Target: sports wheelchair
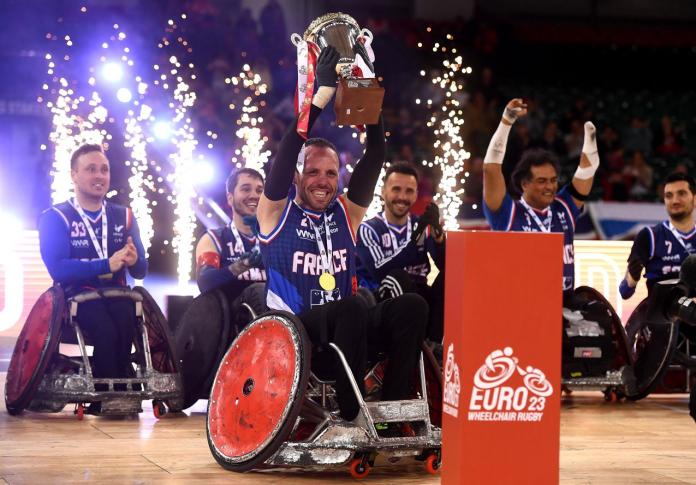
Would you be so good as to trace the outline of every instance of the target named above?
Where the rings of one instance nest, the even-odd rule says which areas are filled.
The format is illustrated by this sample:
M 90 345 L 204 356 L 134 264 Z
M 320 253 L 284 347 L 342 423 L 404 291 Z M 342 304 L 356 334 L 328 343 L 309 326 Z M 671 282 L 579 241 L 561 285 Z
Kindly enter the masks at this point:
M 34 305 L 16 342 L 8 370 L 5 388 L 5 400 L 7 411 L 12 415 L 20 414 L 25 409 L 41 412 L 59 412 L 69 403 L 76 403 L 75 412 L 79 420 L 83 419 L 86 403 L 100 402 L 100 410 L 93 414 L 106 415 L 125 415 L 142 412 L 142 400 L 153 399 L 153 414 L 158 418 L 167 412 L 167 402 L 181 399 L 181 382 L 177 363 L 173 356 L 171 339 L 165 319 L 155 302 L 144 288 L 104 288 L 80 293 L 67 299 L 60 285 L 55 285 L 41 295 Z M 132 376 L 121 378 L 94 378 L 92 364 L 86 348 L 88 342 L 77 320 L 78 308 L 81 303 L 104 298 L 126 298 L 134 301 L 137 331 L 133 344 L 136 350 L 131 357 L 136 366 Z M 80 357 L 64 355 L 59 350 L 60 343 L 78 343 Z
M 664 369 L 653 387 L 653 392 L 663 393 L 676 392 L 689 392 L 691 385 L 688 378 L 696 369 L 696 358 L 693 354 L 693 344 L 696 339 L 696 320 L 690 296 L 694 293 L 691 287 L 680 280 L 670 280 L 656 283 L 649 296 L 640 302 L 627 321 L 626 330 L 630 347 L 638 356 L 642 355 L 644 359 L 658 359 L 659 355 L 644 355 L 646 347 L 659 345 L 666 349 L 662 357 Z M 667 322 L 662 321 L 667 317 Z
M 182 398 L 176 402 L 171 402 L 173 411 L 179 411 L 189 408 L 199 399 L 208 399 L 215 372 L 223 355 L 232 341 L 248 323 L 266 310 L 264 288 L 264 283 L 253 283 L 244 289 L 237 297 L 232 299 L 224 287 L 203 293 L 195 298 L 183 313 L 174 330 L 174 350 L 181 371 L 182 385 Z
M 347 374 L 360 406 L 358 418 L 351 423 L 339 418 L 333 382 L 321 380 L 310 371 L 311 357 L 311 344 L 302 324 L 296 316 L 282 311 L 271 311 L 253 320 L 237 337 L 224 355 L 215 375 L 209 400 L 206 426 L 209 446 L 216 461 L 226 469 L 239 472 L 263 468 L 308 466 L 318 468 L 335 467 L 348 464 L 352 477 L 360 478 L 366 477 L 379 453 L 392 461 L 410 456 L 423 461 L 428 472 L 437 473 L 440 466 L 442 377 L 440 367 L 426 346 L 421 356 L 413 399 L 397 401 L 380 401 L 362 397 L 357 383 L 340 349 L 333 343 L 329 344 L 338 357 L 341 367 Z M 375 423 L 398 423 L 410 432 L 394 437 L 383 437 L 378 433 Z M 368 396 L 377 397 L 380 380 L 380 366 L 384 364 L 378 362 L 366 378 Z
M 573 316 L 564 314 L 563 385 L 567 394 L 575 389 L 602 390 L 607 401 L 616 401 L 620 399 L 639 400 L 650 394 L 660 383 L 675 355 L 679 334 L 680 321 L 676 315 L 696 321 L 692 315 L 684 315 L 677 302 L 688 293 L 688 288 L 677 280 L 661 282 L 652 294 L 635 309 L 624 328 L 620 319 L 608 301 L 597 291 L 589 287 L 580 287 L 575 290 L 575 294 L 597 305 L 608 314 L 610 325 L 600 325 L 582 311 Z M 573 333 L 571 338 L 569 331 L 572 327 Z

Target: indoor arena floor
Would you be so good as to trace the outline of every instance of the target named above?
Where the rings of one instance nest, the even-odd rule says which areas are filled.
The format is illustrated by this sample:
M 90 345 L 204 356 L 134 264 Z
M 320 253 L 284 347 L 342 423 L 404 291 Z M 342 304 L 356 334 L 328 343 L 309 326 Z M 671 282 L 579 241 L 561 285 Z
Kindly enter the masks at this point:
M 2 405 L 0 412 L 0 484 L 46 484 L 87 482 L 129 484 L 166 483 L 188 484 L 197 482 L 246 484 L 355 483 L 345 468 L 329 472 L 310 472 L 297 470 L 256 472 L 239 475 L 226 471 L 216 464 L 208 449 L 205 430 L 205 401 L 200 402 L 185 414 L 169 415 L 160 420 L 154 418 L 149 402 L 144 403 L 144 412 L 138 417 L 127 419 L 113 419 L 88 416 L 82 421 L 77 420 L 69 406 L 60 414 L 40 414 L 28 412 L 18 417 L 9 416 Z M 576 393 L 563 401 L 561 419 L 560 482 L 564 484 L 696 484 L 696 425 L 687 414 L 687 395 L 653 396 L 636 403 L 605 403 L 600 393 Z M 439 483 L 439 477 L 427 474 L 421 465 L 412 460 L 396 464 L 378 463 L 364 482 L 379 484 L 418 484 Z M 0 373 L 0 387 L 4 387 L 5 373 Z

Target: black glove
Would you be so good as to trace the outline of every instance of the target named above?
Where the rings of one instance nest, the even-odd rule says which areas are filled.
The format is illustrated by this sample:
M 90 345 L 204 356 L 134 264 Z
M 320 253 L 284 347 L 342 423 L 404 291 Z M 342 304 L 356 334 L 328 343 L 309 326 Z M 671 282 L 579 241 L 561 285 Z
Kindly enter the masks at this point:
M 317 84 L 319 87 L 323 86 L 336 87 L 337 77 L 336 67 L 340 57 L 338 52 L 333 46 L 326 46 L 321 52 L 318 58 L 316 68 L 316 76 Z
M 240 259 L 245 262 L 247 266 L 251 268 L 255 267 L 257 268 L 262 267 L 263 263 L 261 254 L 257 251 L 253 251 L 246 252 L 240 255 Z
M 363 43 L 357 40 L 356 40 L 353 46 L 353 50 L 356 55 L 359 54 L 373 73 L 375 72 L 373 63 L 370 61 L 369 56 L 365 47 Z
M 443 231 L 440 221 L 440 215 L 438 206 L 434 203 L 431 202 L 426 208 L 423 214 L 419 218 L 415 229 L 412 235 L 412 241 L 417 241 L 425 230 L 428 225 L 431 226 L 434 236 L 439 238 Z

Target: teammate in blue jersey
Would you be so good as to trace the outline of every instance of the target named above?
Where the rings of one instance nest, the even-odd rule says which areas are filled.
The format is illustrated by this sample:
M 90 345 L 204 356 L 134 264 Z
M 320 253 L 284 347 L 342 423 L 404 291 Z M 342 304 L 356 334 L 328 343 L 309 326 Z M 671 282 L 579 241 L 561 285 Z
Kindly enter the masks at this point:
M 384 204 L 384 212 L 362 223 L 358 229 L 357 253 L 358 257 L 358 274 L 360 286 L 377 291 L 380 297 L 388 296 L 392 297 L 410 291 L 415 291 L 425 298 L 429 307 L 429 321 L 427 337 L 431 342 L 441 343 L 443 335 L 445 234 L 440 224 L 439 211 L 435 204 L 430 204 L 420 218 L 410 214 L 410 209 L 417 199 L 418 171 L 408 162 L 395 162 L 387 168 L 381 193 Z M 432 257 L 439 271 L 432 286 L 426 282 L 431 269 L 428 253 Z
M 370 203 L 385 155 L 385 142 L 382 118 L 377 124 L 367 126 L 365 153 L 356 166 L 345 195 L 338 195 L 339 160 L 335 146 L 326 140 L 316 138 L 305 141 L 297 132 L 297 121 L 291 125 L 281 141 L 258 207 L 261 249 L 267 273 L 267 304 L 272 309 L 289 311 L 299 316 L 314 344 L 313 370 L 321 376 L 334 376 L 340 413 L 344 419 L 353 420 L 358 416 L 359 406 L 348 379 L 328 343 L 333 342 L 342 350 L 362 392 L 368 356 L 384 350 L 389 360 L 381 398 L 388 400 L 408 398 L 427 321 L 427 304 L 416 294 L 405 295 L 369 308 L 364 300 L 356 294 L 355 233 Z M 308 123 L 309 132 L 322 110 L 330 101 L 336 90 L 338 53 L 333 47 L 326 47 L 321 51 L 315 71 L 318 89 L 313 98 Z M 295 190 L 291 190 L 294 176 Z
M 258 203 L 264 187 L 263 176 L 257 171 L 250 168 L 241 168 L 231 173 L 226 182 L 227 201 L 232 210 L 232 222 L 227 226 L 207 231 L 198 242 L 196 249 L 197 271 L 197 282 L 200 290 L 204 292 L 216 288 L 224 287 L 232 292 L 232 297 L 237 295 L 252 282 L 264 282 L 267 278 L 262 262 L 255 229 L 248 225 L 255 219 Z
M 484 161 L 484 213 L 493 230 L 539 232 L 560 232 L 564 233 L 563 268 L 563 279 L 564 303 L 571 299 L 574 286 L 574 250 L 573 243 L 576 219 L 591 189 L 595 173 L 599 165 L 595 126 L 590 122 L 584 123 L 585 135 L 580 162 L 571 182 L 558 191 L 558 161 L 552 153 L 544 150 L 530 149 L 523 154 L 512 175 L 513 182 L 522 195 L 517 201 L 508 194 L 502 170 L 502 165 L 509 133 L 516 120 L 526 115 L 527 107 L 521 99 L 513 99 L 507 104 L 500 123 L 489 145 Z
M 78 148 L 71 157 L 71 175 L 75 192 L 74 198 L 54 206 L 42 213 L 39 223 L 40 246 L 42 258 L 54 282 L 62 285 L 68 297 L 88 289 L 126 286 L 126 270 L 133 278 L 142 279 L 147 273 L 147 263 L 137 224 L 130 208 L 114 204 L 105 200 L 110 181 L 110 165 L 100 146 L 88 144 Z M 133 371 L 130 359 L 131 346 L 136 332 L 135 310 L 131 299 L 109 299 L 86 302 L 79 305 L 77 320 L 93 345 L 94 375 L 101 378 L 130 377 Z
M 263 300 L 263 294 L 266 277 L 256 233 L 256 212 L 264 184 L 262 175 L 256 170 L 249 168 L 241 168 L 232 172 L 226 182 L 226 193 L 228 205 L 232 208 L 232 220 L 229 225 L 207 231 L 200 239 L 196 248 L 197 274 L 197 283 L 202 293 L 218 288 L 225 294 L 229 303 L 231 322 L 231 327 L 236 333 L 248 323 L 248 313 L 241 310 L 243 302 L 250 305 L 257 314 L 266 310 Z
M 662 280 L 678 278 L 681 265 L 688 255 L 696 252 L 696 230 L 694 220 L 694 210 L 696 183 L 691 176 L 681 173 L 673 173 L 666 178 L 664 188 L 664 203 L 669 219 L 653 226 L 644 228 L 636 235 L 628 260 L 627 272 L 619 287 L 620 294 L 626 300 L 634 294 L 636 286 L 644 269 L 649 293 L 655 283 Z

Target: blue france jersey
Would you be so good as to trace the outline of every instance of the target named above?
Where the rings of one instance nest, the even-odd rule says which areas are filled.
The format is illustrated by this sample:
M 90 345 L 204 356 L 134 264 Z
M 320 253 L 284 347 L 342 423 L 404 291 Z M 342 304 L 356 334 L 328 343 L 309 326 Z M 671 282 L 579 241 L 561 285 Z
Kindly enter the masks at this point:
M 250 237 L 240 232 L 241 246 L 236 239 L 229 225 L 224 227 L 214 229 L 207 231 L 215 245 L 220 255 L 220 259 L 221 267 L 226 267 L 240 259 L 241 255 L 248 252 L 253 251 L 256 246 L 257 241 L 257 237 Z M 250 269 L 238 275 L 238 279 L 252 281 L 266 281 L 266 271 L 262 268 L 250 268 Z
M 548 209 L 552 211 L 550 232 L 560 232 L 564 233 L 563 268 L 563 291 L 574 289 L 574 248 L 573 244 L 576 219 L 580 212 L 566 186 L 561 189 Z M 506 193 L 501 206 L 496 212 L 491 212 L 484 202 L 484 212 L 487 220 L 493 230 L 502 231 L 543 232 L 519 200 L 514 200 Z M 534 210 L 541 221 L 545 221 L 548 213 Z
M 642 229 L 641 232 L 646 231 L 648 238 L 635 238 L 639 240 L 645 240 L 649 246 L 642 252 L 649 257 L 643 263 L 645 267 L 645 277 L 650 288 L 657 281 L 667 279 L 678 278 L 681 265 L 688 255 L 696 252 L 696 228 L 686 234 L 678 232 L 681 242 L 669 228 L 669 221 L 665 221 L 659 224 Z
M 95 249 L 87 229 L 81 217 L 70 201 L 66 201 L 49 208 L 46 212 L 53 211 L 57 212 L 65 223 L 69 232 L 70 258 L 82 261 L 91 261 L 101 259 Z M 107 226 L 108 233 L 107 240 L 107 258 L 125 246 L 133 218 L 130 208 L 106 202 Z M 70 286 L 77 288 L 95 288 L 103 286 L 126 286 L 126 271 L 125 267 L 109 276 L 86 279 Z M 97 240 L 101 245 L 102 235 L 101 211 L 94 219 L 87 215 L 88 220 L 94 231 Z
M 427 283 L 427 276 L 430 271 L 430 262 L 428 258 L 429 228 L 426 228 L 426 237 L 424 243 L 407 245 L 409 236 L 418 218 L 409 214 L 409 221 L 404 226 L 397 226 L 389 223 L 382 214 L 362 222 L 358 229 L 357 245 L 358 249 L 358 260 L 357 273 L 360 286 L 372 289 L 378 288 L 380 282 L 376 276 L 380 269 L 392 266 L 396 263 L 410 275 L 415 282 L 422 283 Z
M 357 286 L 355 274 L 355 238 L 344 200 L 340 197 L 329 204 L 325 212 L 319 213 L 300 207 L 289 198 L 278 224 L 268 235 L 259 234 L 260 247 L 267 275 L 266 296 L 268 308 L 282 310 L 299 314 L 316 306 L 354 294 Z M 332 252 L 329 256 L 337 287 L 331 291 L 323 290 L 318 280 L 324 271 L 314 230 L 308 218 L 318 227 L 323 240 L 326 241 L 324 219 L 328 220 L 332 244 Z

